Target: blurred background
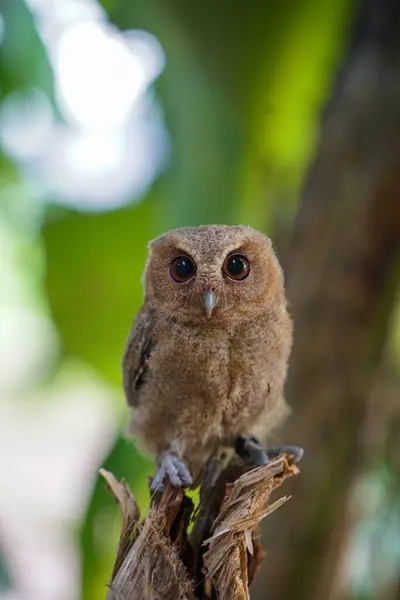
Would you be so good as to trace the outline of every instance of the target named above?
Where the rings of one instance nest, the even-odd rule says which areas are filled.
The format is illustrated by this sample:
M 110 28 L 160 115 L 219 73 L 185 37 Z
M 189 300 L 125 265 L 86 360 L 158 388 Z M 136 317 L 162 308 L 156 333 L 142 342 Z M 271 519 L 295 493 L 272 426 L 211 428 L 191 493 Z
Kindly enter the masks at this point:
M 184 2 L 179 0 L 0 0 L 0 395 L 0 596 L 6 600 L 98 600 L 105 597 L 119 531 L 119 513 L 97 473 L 101 465 L 128 480 L 143 512 L 148 506 L 147 478 L 154 468 L 122 436 L 127 416 L 121 389 L 120 364 L 126 338 L 142 297 L 140 280 L 149 240 L 172 227 L 211 223 L 248 224 L 272 236 L 285 270 L 296 334 L 286 395 L 294 411 L 276 440 L 302 445 L 306 450 L 301 476 L 286 486 L 293 499 L 264 523 L 267 558 L 251 593 L 254 600 L 341 600 L 400 600 L 400 301 L 400 3 L 396 0 L 269 0 Z

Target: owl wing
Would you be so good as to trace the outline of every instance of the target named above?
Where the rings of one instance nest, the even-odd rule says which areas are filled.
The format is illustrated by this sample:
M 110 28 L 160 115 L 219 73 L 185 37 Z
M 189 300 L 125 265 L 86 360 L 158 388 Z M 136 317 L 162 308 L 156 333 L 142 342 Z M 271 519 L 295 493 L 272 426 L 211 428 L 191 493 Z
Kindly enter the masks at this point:
M 153 327 L 153 322 L 151 314 L 145 306 L 143 306 L 136 318 L 130 334 L 128 340 L 123 360 L 123 384 L 126 397 L 128 404 L 132 406 L 138 406 L 140 399 L 140 389 L 145 377 L 148 367 L 149 359 L 154 345 L 152 337 Z

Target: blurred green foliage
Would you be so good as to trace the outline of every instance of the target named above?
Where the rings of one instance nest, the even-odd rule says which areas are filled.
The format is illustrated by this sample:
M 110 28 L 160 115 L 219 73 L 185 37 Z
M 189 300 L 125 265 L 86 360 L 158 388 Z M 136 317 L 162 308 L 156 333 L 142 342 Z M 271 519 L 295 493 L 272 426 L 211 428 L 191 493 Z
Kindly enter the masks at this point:
M 103 0 L 111 21 L 123 29 L 144 29 L 157 36 L 166 52 L 167 66 L 154 87 L 165 115 L 172 146 L 171 158 L 167 168 L 140 203 L 107 213 L 86 213 L 69 210 L 48 210 L 41 237 L 46 257 L 45 293 L 63 345 L 60 360 L 72 356 L 95 368 L 110 383 L 121 389 L 120 362 L 129 327 L 142 299 L 140 279 L 145 260 L 147 241 L 169 228 L 206 223 L 244 223 L 268 231 L 292 220 L 301 183 L 316 143 L 320 110 L 328 95 L 345 47 L 353 10 L 352 0 L 333 0 L 325 3 L 313 0 L 275 2 L 252 0 L 248 3 L 206 0 L 200 3 L 171 0 L 159 3 L 154 0 Z M 42 89 L 54 103 L 51 68 L 30 14 L 22 0 L 0 0 L 0 11 L 5 21 L 5 38 L 1 47 L 0 72 L 3 97 L 14 91 L 36 87 Z M 98 478 L 79 537 L 83 563 L 83 600 L 97 600 L 104 595 L 104 583 L 110 576 L 118 530 L 118 514 Z M 151 463 L 144 460 L 120 437 L 102 464 L 118 477 L 126 476 L 143 509 L 147 505 L 146 477 L 151 471 Z M 0 181 L 4 190 L 5 161 L 2 157 Z
M 69 211 L 48 220 L 43 231 L 47 260 L 46 288 L 54 318 L 62 335 L 62 341 L 65 354 L 77 357 L 92 365 L 113 384 L 120 387 L 120 357 L 133 316 L 143 300 L 140 284 L 140 276 L 145 260 L 148 242 L 157 232 L 153 217 L 157 207 L 154 197 L 149 199 L 132 209 L 123 209 L 108 213 L 81 213 Z
M 173 147 L 172 158 L 164 179 L 165 228 L 209 222 L 244 223 L 267 229 L 269 214 L 274 211 L 291 217 L 303 176 L 314 147 L 318 130 L 319 111 L 330 91 L 335 72 L 345 48 L 348 26 L 352 19 L 353 5 L 350 0 L 333 0 L 327 4 L 311 0 L 277 3 L 252 0 L 245 7 L 238 1 L 187 3 L 178 0 L 160 3 L 115 0 L 104 3 L 112 20 L 123 29 L 142 28 L 154 33 L 162 44 L 167 56 L 167 66 L 156 85 L 164 109 Z
M 47 54 L 38 33 L 33 16 L 23 0 L 0 0 L 0 13 L 4 21 L 4 34 L 0 50 L 0 62 L 1 92 L 2 98 L 15 91 L 29 90 L 33 87 L 42 89 L 55 107 L 53 80 L 53 75 Z
M 23 0 L 0 0 L 0 15 L 4 21 L 4 25 L 0 50 L 0 100 L 2 101 L 9 95 L 15 92 L 25 92 L 35 88 L 43 90 L 56 110 L 56 105 L 54 98 L 53 75 L 47 54 L 36 29 L 34 19 Z M 2 153 L 0 145 L 0 201 L 6 197 L 1 191 L 7 183 L 15 180 L 15 170 L 13 162 Z
M 8 564 L 7 564 L 4 556 L 0 553 L 0 592 L 5 592 L 8 590 L 12 589 L 12 582 Z

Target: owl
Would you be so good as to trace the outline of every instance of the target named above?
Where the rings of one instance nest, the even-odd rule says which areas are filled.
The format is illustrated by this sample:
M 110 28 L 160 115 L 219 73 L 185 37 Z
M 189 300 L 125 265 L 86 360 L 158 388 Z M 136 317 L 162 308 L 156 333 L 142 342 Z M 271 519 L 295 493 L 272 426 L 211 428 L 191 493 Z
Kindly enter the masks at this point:
M 292 340 L 292 322 L 287 310 L 283 274 L 269 238 L 248 227 L 214 225 L 173 230 L 152 241 L 149 246 L 149 255 L 144 274 L 144 301 L 131 330 L 123 359 L 123 385 L 130 411 L 130 433 L 135 436 L 144 450 L 156 456 L 158 471 L 152 482 L 152 489 L 163 489 L 167 477 L 176 487 L 190 487 L 198 483 L 208 460 L 232 447 L 249 464 L 264 464 L 281 452 L 288 452 L 295 461 L 301 457 L 302 450 L 292 446 L 268 449 L 263 448 L 268 432 L 281 421 L 287 412 L 283 391 Z

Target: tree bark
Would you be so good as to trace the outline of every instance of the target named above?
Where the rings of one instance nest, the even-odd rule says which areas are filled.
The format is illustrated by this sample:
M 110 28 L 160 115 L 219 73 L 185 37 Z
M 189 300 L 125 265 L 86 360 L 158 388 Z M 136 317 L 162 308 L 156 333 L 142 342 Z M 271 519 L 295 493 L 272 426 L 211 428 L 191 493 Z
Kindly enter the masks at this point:
M 346 508 L 353 481 L 364 464 L 360 434 L 367 414 L 369 392 L 376 368 L 380 361 L 395 299 L 400 247 L 400 3 L 396 0 L 370 0 L 362 3 L 352 46 L 323 121 L 317 155 L 306 182 L 287 260 L 288 293 L 295 324 L 295 337 L 287 393 L 294 414 L 281 434 L 282 441 L 305 447 L 303 475 L 296 492 L 296 505 L 290 513 L 284 511 L 268 520 L 265 529 L 269 540 L 275 540 L 270 550 L 273 559 L 266 564 L 254 589 L 254 599 L 265 600 L 267 588 L 270 600 L 317 600 L 335 597 L 335 580 L 340 557 L 350 529 Z

